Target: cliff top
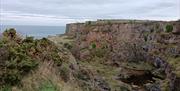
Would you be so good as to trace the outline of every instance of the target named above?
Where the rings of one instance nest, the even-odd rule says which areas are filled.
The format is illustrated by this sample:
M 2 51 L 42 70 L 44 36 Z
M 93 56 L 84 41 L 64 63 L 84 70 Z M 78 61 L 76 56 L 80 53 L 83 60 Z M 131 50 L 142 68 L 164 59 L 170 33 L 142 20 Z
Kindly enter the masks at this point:
M 133 19 L 135 20 L 131 19 L 133 20 L 129 19 L 97 19 L 97 21 L 87 21 L 83 23 L 82 22 L 80 23 L 81 22 L 75 23 L 70 23 L 66 25 L 73 24 L 99 24 L 112 23 L 145 23 L 158 22 L 177 22 L 175 21 L 168 21 L 154 20 L 139 20 Z M 177 21 L 179 21 L 178 19 Z

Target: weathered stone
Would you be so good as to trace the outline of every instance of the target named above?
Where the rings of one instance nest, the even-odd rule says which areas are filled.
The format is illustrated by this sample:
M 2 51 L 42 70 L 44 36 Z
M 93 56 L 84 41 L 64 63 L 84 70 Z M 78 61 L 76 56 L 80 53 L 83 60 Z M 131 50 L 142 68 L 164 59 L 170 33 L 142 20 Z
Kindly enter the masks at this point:
M 150 63 L 154 64 L 156 70 L 161 70 L 163 74 L 152 73 L 152 75 L 154 75 L 164 79 L 164 78 L 168 79 L 170 88 L 172 89 L 175 87 L 174 82 L 175 77 L 173 73 L 173 71 L 167 60 L 163 60 L 173 55 L 175 57 L 180 54 L 179 50 L 180 48 L 174 46 L 179 46 L 180 44 L 179 40 L 180 38 L 177 34 L 179 34 L 179 21 L 171 21 L 169 22 L 157 21 L 107 21 L 100 20 L 102 21 L 97 21 L 87 25 L 88 24 L 68 24 L 67 29 L 67 34 L 71 34 L 72 33 L 76 37 L 75 44 L 76 53 L 75 51 L 75 57 L 84 59 L 95 54 L 91 54 L 87 51 L 80 51 L 81 49 L 88 48 L 88 44 L 90 47 L 92 43 L 96 44 L 96 48 L 103 48 L 105 44 L 104 45 L 105 42 L 108 47 L 106 51 L 107 57 L 106 55 L 105 60 L 109 60 L 111 64 L 121 64 L 122 61 L 127 61 L 129 57 L 133 60 L 142 61 L 147 61 Z M 142 45 L 136 45 L 144 50 L 141 51 L 140 50 L 124 52 L 123 50 L 128 46 L 127 44 L 123 45 L 124 42 L 128 42 L 134 44 L 140 44 Z M 129 75 L 131 74 L 122 74 L 118 76 L 126 79 L 131 78 L 131 76 L 137 77 L 137 78 L 142 76 L 135 74 Z M 169 24 L 173 25 L 173 31 L 171 32 L 165 32 L 166 28 L 167 27 L 165 26 Z M 153 86 L 151 90 L 154 91 L 158 91 L 160 90 Z M 140 52 L 142 54 L 141 56 L 136 52 Z M 130 49 L 130 48 L 127 49 L 134 50 L 134 48 Z M 145 74 L 144 73 L 142 78 L 143 78 Z
M 145 86 L 147 90 L 148 91 L 161 91 L 159 84 L 151 84 L 149 83 L 145 85 Z

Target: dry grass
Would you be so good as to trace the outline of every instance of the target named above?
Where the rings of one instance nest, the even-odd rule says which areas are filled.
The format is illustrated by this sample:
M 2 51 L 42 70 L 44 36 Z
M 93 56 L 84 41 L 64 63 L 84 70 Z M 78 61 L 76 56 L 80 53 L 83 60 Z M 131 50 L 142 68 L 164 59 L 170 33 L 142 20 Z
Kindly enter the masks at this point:
M 62 36 L 52 36 L 47 38 L 52 41 L 57 44 L 57 45 L 62 46 L 62 44 L 67 43 L 71 44 L 71 43 L 73 40 L 73 38 L 71 38 L 68 36 L 64 36 L 66 35 Z
M 44 61 L 46 62 L 41 63 L 38 69 L 30 74 L 24 78 L 23 78 L 22 82 L 22 86 L 20 87 L 13 87 L 13 91 L 44 91 L 43 89 L 47 89 L 45 91 L 81 91 L 80 87 L 78 87 L 78 84 L 77 86 L 75 81 L 74 83 L 72 79 L 71 82 L 69 82 L 65 83 L 61 78 L 58 72 L 57 68 L 56 68 L 52 65 L 54 64 L 53 61 L 48 61 L 50 62 Z

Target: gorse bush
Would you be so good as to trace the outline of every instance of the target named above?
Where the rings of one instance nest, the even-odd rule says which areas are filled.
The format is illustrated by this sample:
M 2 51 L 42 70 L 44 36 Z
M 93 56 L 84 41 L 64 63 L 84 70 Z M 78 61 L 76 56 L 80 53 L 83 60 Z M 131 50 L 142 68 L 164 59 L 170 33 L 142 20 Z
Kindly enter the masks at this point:
M 22 41 L 24 42 L 30 43 L 34 42 L 34 37 L 25 37 L 27 38 Z
M 166 32 L 168 32 L 168 33 L 173 31 L 173 26 L 171 25 L 166 25 Z
M 33 58 L 28 55 L 27 54 L 26 47 L 25 49 L 24 44 L 18 44 L 18 41 L 19 43 L 16 33 L 17 32 L 13 29 L 9 29 L 11 30 L 7 30 L 3 33 L 3 37 L 0 41 L 1 41 L 1 45 L 0 49 L 1 53 L 0 62 L 1 60 L 1 66 L 0 70 L 2 73 L 0 76 L 1 81 L 0 83 L 1 85 L 5 84 L 14 85 L 18 83 L 22 77 L 22 75 L 28 72 L 37 66 L 37 62 L 36 59 Z M 7 50 L 4 50 L 5 49 Z
M 54 61 L 54 63 L 58 66 L 60 66 L 62 61 L 62 60 L 59 54 L 58 55 L 59 50 L 52 42 L 45 38 L 41 39 L 35 39 L 32 37 L 27 37 L 24 39 L 23 39 L 18 36 L 17 35 L 15 29 L 9 29 L 4 32 L 3 35 L 0 40 L 0 88 L 7 85 L 14 85 L 19 83 L 23 77 L 25 75 L 34 69 L 38 66 L 39 62 L 44 61 Z
M 15 38 L 17 36 L 16 31 L 14 28 L 10 28 L 9 30 L 7 29 L 3 32 L 3 36 L 10 37 L 11 38 Z
M 96 48 L 96 44 L 94 43 L 90 46 L 92 46 L 92 48 Z

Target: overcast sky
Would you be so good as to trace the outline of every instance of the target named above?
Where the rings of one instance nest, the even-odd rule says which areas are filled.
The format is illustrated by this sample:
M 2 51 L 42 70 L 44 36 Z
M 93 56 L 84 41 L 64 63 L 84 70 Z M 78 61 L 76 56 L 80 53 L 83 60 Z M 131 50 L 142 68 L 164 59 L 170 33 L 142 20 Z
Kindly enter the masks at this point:
M 180 0 L 0 0 L 0 22 L 1 24 L 12 25 L 56 25 L 64 25 L 67 23 L 76 22 L 80 22 L 88 20 L 105 19 L 139 19 L 160 20 L 175 20 L 180 19 Z

